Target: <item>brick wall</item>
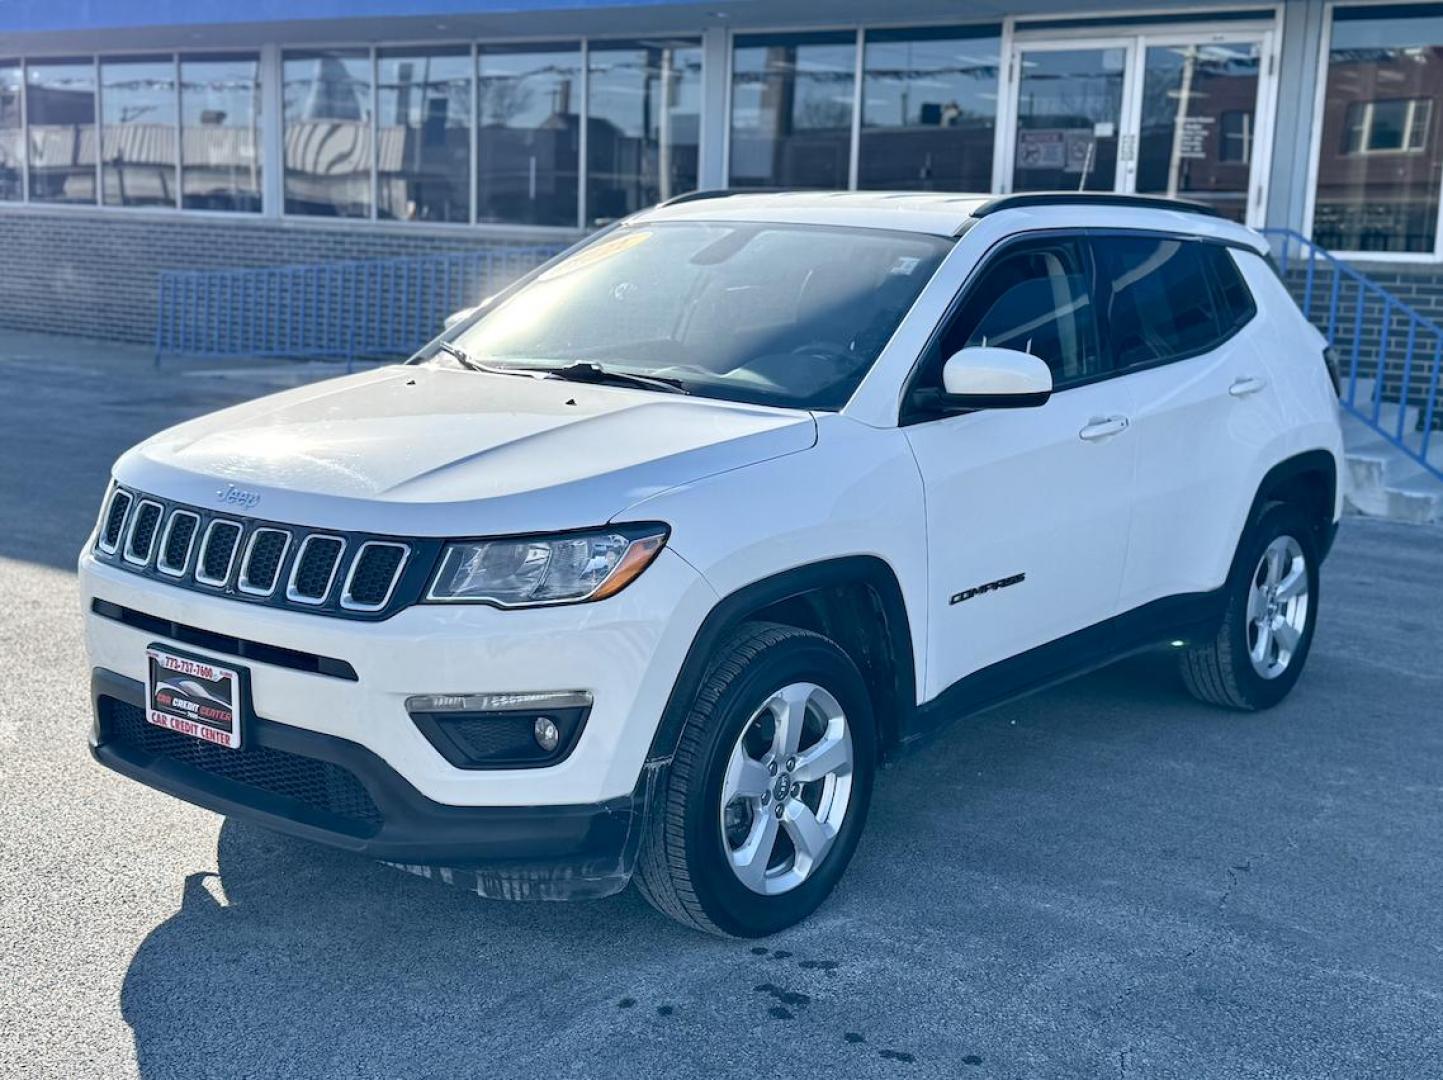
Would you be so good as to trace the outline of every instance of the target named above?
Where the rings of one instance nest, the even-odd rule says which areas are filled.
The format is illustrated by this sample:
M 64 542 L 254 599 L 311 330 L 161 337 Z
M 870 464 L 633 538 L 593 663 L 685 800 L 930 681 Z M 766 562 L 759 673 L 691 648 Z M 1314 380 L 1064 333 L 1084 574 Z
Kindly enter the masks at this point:
M 1335 349 L 1345 382 L 1356 361 L 1357 377 L 1366 380 L 1380 375 L 1384 401 L 1398 402 L 1406 376 L 1408 402 L 1417 405 L 1425 404 L 1435 383 L 1435 373 L 1443 364 L 1443 336 L 1416 322 L 1400 304 L 1443 327 L 1443 267 L 1355 262 L 1348 264 L 1398 302 L 1390 304 L 1385 297 L 1366 289 L 1362 290 L 1346 274 L 1338 277 L 1335 325 Z M 1304 311 L 1315 325 L 1326 334 L 1334 300 L 1334 273 L 1320 260 L 1314 275 L 1310 302 Z M 1301 306 L 1307 295 L 1306 263 L 1300 259 L 1290 266 L 1285 280 Z M 1412 331 L 1412 358 L 1409 362 L 1410 327 Z
M 509 246 L 556 245 L 557 237 L 498 237 L 467 232 L 351 223 L 341 226 L 95 212 L 52 212 L 0 209 L 0 328 L 60 332 L 104 339 L 144 342 L 154 341 L 157 273 L 163 269 L 232 268 L 437 254 Z

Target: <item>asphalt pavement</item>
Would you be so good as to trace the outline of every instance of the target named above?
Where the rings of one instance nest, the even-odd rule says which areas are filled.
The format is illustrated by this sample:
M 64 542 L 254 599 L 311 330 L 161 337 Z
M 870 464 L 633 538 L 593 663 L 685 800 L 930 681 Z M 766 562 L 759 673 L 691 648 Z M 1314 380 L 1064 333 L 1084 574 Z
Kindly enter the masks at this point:
M 150 791 L 92 764 L 86 749 L 88 680 L 73 567 L 116 453 L 164 424 L 309 376 L 272 364 L 225 375 L 189 366 L 154 373 L 142 350 L 13 334 L 0 339 L 0 934 L 0 1076 L 649 1078 L 1058 1077 L 1443 1077 L 1443 531 L 1349 518 L 1323 574 L 1319 632 L 1307 673 L 1285 704 L 1257 717 L 1215 711 L 1185 697 L 1166 653 L 1146 655 L 963 723 L 882 774 L 859 853 L 835 896 L 806 924 L 761 943 L 710 940 L 659 917 L 632 891 L 603 902 L 501 904 L 229 820 Z

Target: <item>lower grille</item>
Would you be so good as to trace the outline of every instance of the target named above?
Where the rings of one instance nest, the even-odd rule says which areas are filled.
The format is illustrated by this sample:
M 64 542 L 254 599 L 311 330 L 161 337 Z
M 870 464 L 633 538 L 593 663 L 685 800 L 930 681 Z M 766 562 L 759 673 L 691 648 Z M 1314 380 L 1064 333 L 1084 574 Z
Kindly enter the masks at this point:
M 100 698 L 104 741 L 141 751 L 272 796 L 287 799 L 335 820 L 328 823 L 337 830 L 364 837 L 374 835 L 382 823 L 382 815 L 361 782 L 349 771 L 333 763 L 261 746 L 244 745 L 239 750 L 226 749 L 146 722 L 142 708 L 111 698 Z

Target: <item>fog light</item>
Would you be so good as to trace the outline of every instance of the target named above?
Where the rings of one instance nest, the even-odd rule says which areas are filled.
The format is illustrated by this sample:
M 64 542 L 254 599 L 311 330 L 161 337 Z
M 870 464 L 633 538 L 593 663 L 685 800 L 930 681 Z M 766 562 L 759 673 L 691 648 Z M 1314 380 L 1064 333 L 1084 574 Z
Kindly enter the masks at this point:
M 553 752 L 560 743 L 560 732 L 554 721 L 548 717 L 539 717 L 535 720 L 533 730 L 535 739 L 539 747 L 548 753 Z

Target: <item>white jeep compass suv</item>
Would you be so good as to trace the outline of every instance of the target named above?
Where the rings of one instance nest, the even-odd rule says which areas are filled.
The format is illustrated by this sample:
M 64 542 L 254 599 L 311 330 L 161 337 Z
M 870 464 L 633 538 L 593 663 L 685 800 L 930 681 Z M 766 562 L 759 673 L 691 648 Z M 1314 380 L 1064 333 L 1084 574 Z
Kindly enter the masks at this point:
M 840 878 L 860 838 L 879 762 L 951 721 L 1158 642 L 1176 644 L 1186 686 L 1202 700 L 1239 710 L 1265 709 L 1285 697 L 1303 670 L 1318 613 L 1318 572 L 1340 515 L 1338 408 L 1321 338 L 1290 300 L 1258 234 L 1183 203 L 1105 195 L 791 194 L 691 195 L 634 216 L 566 253 L 458 320 L 409 362 L 279 394 L 173 427 L 122 456 L 80 565 L 93 677 L 93 755 L 110 768 L 194 803 L 502 897 L 602 897 L 634 880 L 655 907 L 694 927 L 734 936 L 773 933 L 813 912 Z

